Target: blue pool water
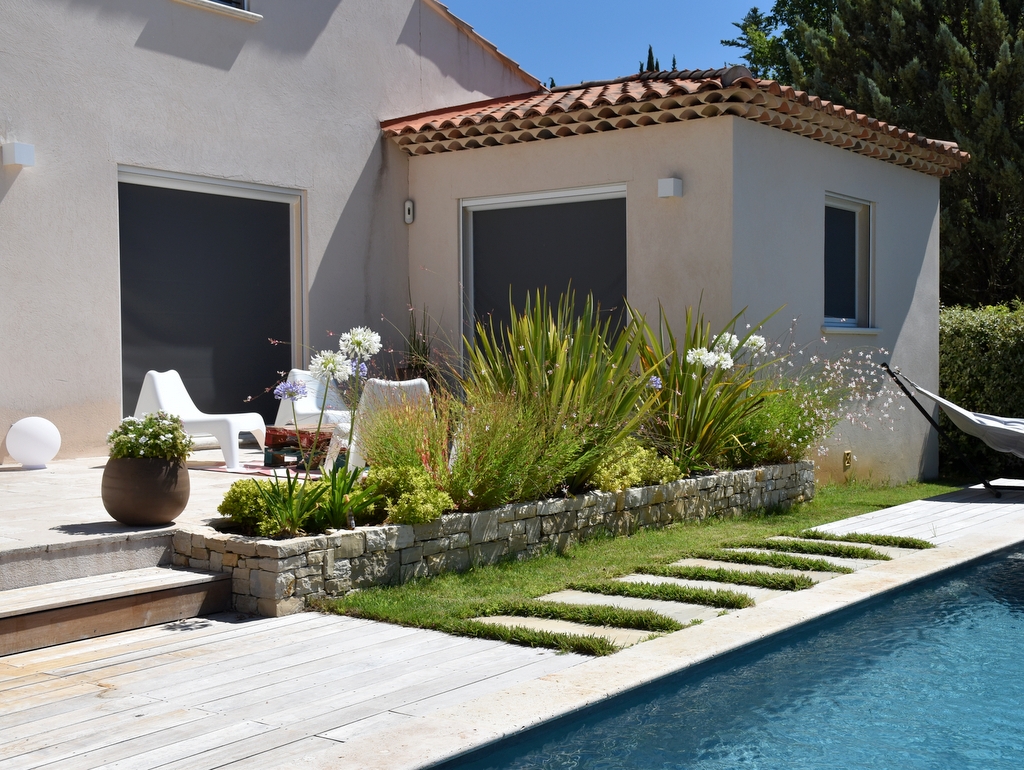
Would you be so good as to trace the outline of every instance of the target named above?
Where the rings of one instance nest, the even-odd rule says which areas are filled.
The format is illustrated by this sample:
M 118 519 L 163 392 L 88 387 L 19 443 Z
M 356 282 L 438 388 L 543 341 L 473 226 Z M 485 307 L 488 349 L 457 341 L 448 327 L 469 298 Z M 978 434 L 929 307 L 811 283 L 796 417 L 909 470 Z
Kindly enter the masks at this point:
M 469 770 L 535 768 L 584 770 L 751 769 L 763 770 L 856 769 L 942 770 L 1024 768 L 1024 551 L 1019 551 L 888 598 L 834 620 L 758 646 L 531 732 L 446 766 Z

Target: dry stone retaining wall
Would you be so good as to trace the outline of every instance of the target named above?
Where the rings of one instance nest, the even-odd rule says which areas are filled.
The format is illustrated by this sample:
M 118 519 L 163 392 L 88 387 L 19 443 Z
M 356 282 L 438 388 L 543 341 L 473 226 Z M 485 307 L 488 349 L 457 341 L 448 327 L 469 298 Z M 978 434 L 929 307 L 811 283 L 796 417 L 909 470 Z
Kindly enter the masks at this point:
M 232 574 L 233 606 L 237 611 L 277 617 L 302 610 L 307 597 L 341 596 L 354 589 L 402 583 L 412 579 L 494 563 L 504 558 L 528 558 L 547 549 L 560 550 L 601 532 L 630 536 L 639 529 L 716 516 L 733 516 L 763 507 L 784 507 L 814 498 L 813 463 L 803 462 L 748 470 L 725 472 L 650 487 L 634 488 L 615 493 L 593 492 L 574 497 L 511 505 L 475 513 L 449 513 L 431 524 L 378 526 L 287 540 L 271 540 L 221 533 L 209 527 L 180 529 L 173 536 L 174 565 Z

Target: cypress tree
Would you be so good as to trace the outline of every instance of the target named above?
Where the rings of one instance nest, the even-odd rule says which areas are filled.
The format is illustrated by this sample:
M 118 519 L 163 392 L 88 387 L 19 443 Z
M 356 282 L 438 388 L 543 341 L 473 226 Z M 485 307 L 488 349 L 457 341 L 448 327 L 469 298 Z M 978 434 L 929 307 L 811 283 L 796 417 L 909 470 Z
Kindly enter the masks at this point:
M 944 304 L 982 305 L 1003 302 L 1024 296 L 1024 124 L 1024 0 L 778 0 L 768 21 L 761 24 L 768 44 L 763 61 L 794 86 L 930 138 L 955 141 L 973 157 L 966 167 L 941 182 L 941 296 Z M 780 69 L 779 49 L 785 52 L 788 74 Z

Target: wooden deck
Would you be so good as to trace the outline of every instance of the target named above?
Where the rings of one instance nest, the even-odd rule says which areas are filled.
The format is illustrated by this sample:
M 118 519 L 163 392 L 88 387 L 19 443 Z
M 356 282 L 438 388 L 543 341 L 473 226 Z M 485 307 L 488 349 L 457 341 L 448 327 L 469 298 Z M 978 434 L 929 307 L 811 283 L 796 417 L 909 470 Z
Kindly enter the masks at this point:
M 404 722 L 576 664 L 585 658 L 341 617 L 305 613 L 278 619 L 240 619 L 230 614 L 190 620 L 0 658 L 0 769 L 29 768 L 277 768 L 328 756 L 347 739 L 400 726 Z
M 820 531 L 839 535 L 847 533 L 881 534 L 913 537 L 929 541 L 936 545 L 948 543 L 959 538 L 1003 527 L 1024 523 L 1024 481 L 1000 479 L 994 484 L 1020 487 L 1020 491 L 1001 490 L 1002 498 L 996 498 L 979 486 L 966 488 L 952 493 L 876 511 L 818 527 Z

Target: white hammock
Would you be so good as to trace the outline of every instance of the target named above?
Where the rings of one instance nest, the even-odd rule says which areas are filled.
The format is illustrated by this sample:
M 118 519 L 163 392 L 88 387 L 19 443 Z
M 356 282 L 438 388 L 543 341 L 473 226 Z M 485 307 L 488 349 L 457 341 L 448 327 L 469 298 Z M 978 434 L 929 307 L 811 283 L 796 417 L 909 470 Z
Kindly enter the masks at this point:
M 1024 458 L 1024 419 L 1006 418 L 968 411 L 947 400 L 925 390 L 908 379 L 916 391 L 938 404 L 957 427 L 964 432 L 980 439 L 991 448 L 1000 452 L 1009 453 Z

